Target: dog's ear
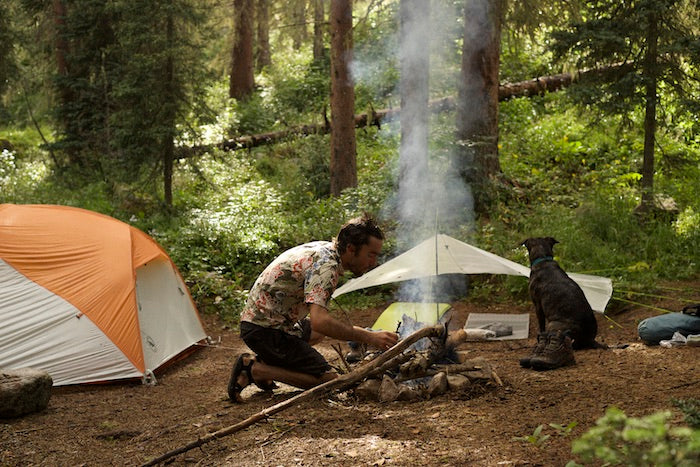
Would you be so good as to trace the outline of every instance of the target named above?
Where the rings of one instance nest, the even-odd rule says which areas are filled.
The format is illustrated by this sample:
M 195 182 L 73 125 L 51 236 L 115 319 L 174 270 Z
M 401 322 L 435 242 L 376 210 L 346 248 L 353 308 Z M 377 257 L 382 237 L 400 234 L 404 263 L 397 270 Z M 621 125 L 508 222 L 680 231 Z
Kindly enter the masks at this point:
M 519 246 L 525 246 L 529 251 L 529 244 L 531 240 L 531 238 L 526 238 L 522 243 L 521 242 Z
M 555 238 L 551 237 L 546 237 L 546 241 L 551 245 L 549 246 L 553 248 L 553 246 L 558 243 L 559 243 Z

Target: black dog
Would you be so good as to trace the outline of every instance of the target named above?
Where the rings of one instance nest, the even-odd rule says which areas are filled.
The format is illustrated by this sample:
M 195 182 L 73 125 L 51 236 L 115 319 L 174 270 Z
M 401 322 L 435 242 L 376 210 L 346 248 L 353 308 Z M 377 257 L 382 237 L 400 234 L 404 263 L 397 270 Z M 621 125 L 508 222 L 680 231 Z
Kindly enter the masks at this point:
M 597 322 L 592 309 L 579 285 L 569 277 L 553 258 L 553 247 L 558 241 L 551 237 L 543 238 L 530 238 L 524 241 L 523 245 L 527 247 L 531 266 L 529 281 L 529 294 L 534 304 L 540 332 L 555 332 L 559 330 L 566 332 L 573 341 L 573 349 L 594 348 L 606 348 L 603 344 L 598 343 L 595 339 L 597 334 Z

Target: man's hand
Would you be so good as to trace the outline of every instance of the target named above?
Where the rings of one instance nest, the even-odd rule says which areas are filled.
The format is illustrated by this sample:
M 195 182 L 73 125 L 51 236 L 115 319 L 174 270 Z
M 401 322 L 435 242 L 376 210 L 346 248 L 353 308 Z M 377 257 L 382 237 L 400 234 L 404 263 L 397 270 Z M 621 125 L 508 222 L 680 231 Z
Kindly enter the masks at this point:
M 366 342 L 370 345 L 380 350 L 387 350 L 395 345 L 398 341 L 398 334 L 392 332 L 386 331 L 368 331 L 367 339 Z
M 333 318 L 325 308 L 311 303 L 310 310 L 310 315 L 312 330 L 326 336 L 342 340 L 348 340 L 364 342 L 380 350 L 387 350 L 398 342 L 398 334 L 386 331 L 372 331 L 362 328 L 344 323 Z

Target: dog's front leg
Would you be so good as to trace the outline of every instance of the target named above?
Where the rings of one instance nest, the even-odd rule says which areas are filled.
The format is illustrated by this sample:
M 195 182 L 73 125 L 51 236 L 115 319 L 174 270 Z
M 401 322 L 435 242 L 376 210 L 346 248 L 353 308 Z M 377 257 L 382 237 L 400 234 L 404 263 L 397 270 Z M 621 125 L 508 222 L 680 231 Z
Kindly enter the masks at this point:
M 544 310 L 541 303 L 537 302 L 539 303 L 535 303 L 535 309 L 536 315 L 538 322 L 539 328 L 539 332 L 544 332 L 546 324 Z

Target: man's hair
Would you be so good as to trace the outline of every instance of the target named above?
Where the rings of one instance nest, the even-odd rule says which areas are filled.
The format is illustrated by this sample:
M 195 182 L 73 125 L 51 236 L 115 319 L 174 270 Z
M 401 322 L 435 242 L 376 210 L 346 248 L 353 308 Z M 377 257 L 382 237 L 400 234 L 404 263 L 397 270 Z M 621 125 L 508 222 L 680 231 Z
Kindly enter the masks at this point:
M 349 245 L 354 245 L 358 250 L 361 246 L 369 243 L 369 238 L 374 237 L 383 240 L 384 234 L 373 218 L 365 212 L 362 216 L 349 220 L 340 230 L 336 240 L 337 250 L 340 254 L 344 253 Z

